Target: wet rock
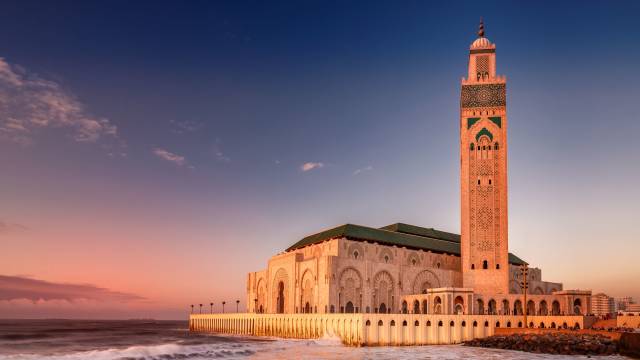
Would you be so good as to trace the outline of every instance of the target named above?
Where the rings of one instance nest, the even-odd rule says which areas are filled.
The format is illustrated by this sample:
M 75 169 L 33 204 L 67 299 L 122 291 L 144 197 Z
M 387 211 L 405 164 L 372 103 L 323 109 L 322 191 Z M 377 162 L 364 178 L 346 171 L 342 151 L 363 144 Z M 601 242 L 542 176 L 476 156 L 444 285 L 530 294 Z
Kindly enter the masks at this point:
M 546 334 L 538 334 L 534 335 L 528 334 L 498 335 L 490 337 L 468 341 L 463 344 L 471 346 L 515 350 L 536 353 L 540 353 L 570 355 L 610 355 L 618 353 L 618 343 L 602 335 L 582 334 L 550 333 Z

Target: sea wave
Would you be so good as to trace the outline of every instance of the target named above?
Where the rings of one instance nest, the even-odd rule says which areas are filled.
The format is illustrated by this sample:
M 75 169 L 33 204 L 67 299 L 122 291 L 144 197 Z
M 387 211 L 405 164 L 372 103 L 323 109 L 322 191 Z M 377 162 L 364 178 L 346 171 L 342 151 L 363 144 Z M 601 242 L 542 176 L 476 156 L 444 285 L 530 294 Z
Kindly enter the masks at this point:
M 4 356 L 0 354 L 0 360 L 34 360 L 38 359 L 57 360 L 169 360 L 232 359 L 333 359 L 347 360 L 356 359 L 391 359 L 398 360 L 421 359 L 444 359 L 457 360 L 480 359 L 496 360 L 500 359 L 521 360 L 554 360 L 584 358 L 541 354 L 534 354 L 515 351 L 466 347 L 458 345 L 450 345 L 407 347 L 371 347 L 357 348 L 344 346 L 333 337 L 311 340 L 283 340 L 264 342 L 252 342 L 240 343 L 234 342 L 197 345 L 187 345 L 172 343 L 148 346 L 133 346 L 121 349 L 96 350 L 54 355 L 18 354 Z M 598 359 L 625 359 L 615 355 L 614 357 L 602 357 Z
M 114 349 L 83 351 L 66 354 L 26 354 L 0 355 L 0 360 L 36 360 L 40 359 L 55 360 L 82 360 L 86 359 L 105 360 L 164 360 L 191 359 L 195 360 L 202 359 L 237 359 L 246 357 L 255 354 L 256 350 L 245 344 L 229 343 L 198 345 L 184 345 L 173 343 L 156 345 L 146 346 L 133 346 L 122 349 Z

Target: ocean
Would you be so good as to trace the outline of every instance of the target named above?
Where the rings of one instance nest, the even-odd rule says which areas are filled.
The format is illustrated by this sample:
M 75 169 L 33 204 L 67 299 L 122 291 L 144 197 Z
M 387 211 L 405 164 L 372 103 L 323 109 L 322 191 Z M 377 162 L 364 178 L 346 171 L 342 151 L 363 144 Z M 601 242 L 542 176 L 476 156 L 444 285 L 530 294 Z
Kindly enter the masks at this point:
M 77 359 L 118 360 L 231 359 L 390 359 L 398 360 L 411 359 L 567 359 L 577 357 L 536 354 L 513 351 L 467 347 L 458 345 L 403 347 L 367 347 L 357 348 L 344 346 L 336 339 L 299 340 L 195 334 L 189 334 L 187 321 L 142 321 L 38 320 L 0 320 L 0 360 L 35 359 L 58 359 L 70 360 Z M 602 359 L 626 359 L 620 356 L 599 358 Z

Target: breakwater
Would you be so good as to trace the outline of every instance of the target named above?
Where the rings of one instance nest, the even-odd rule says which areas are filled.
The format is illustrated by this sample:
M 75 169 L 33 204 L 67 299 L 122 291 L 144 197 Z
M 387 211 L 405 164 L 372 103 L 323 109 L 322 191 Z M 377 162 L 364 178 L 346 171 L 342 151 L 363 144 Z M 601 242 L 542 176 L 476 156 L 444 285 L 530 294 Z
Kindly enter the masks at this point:
M 522 316 L 494 315 L 442 315 L 420 314 L 375 314 L 369 313 L 335 314 L 272 314 L 235 313 L 231 314 L 191 314 L 189 320 L 189 329 L 193 332 L 198 332 L 305 339 L 328 337 L 337 337 L 345 344 L 355 346 L 388 346 L 454 344 L 470 340 L 492 336 L 498 328 L 511 328 L 524 327 Z M 584 324 L 582 316 L 528 316 L 529 326 L 533 328 L 582 328 Z

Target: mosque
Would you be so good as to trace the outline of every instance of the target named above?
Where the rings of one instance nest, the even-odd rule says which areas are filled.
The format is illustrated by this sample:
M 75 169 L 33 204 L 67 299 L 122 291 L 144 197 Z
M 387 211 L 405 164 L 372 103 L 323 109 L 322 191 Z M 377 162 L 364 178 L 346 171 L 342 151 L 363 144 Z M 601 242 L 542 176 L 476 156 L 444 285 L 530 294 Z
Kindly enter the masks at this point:
M 573 316 L 591 314 L 591 291 L 563 289 L 562 282 L 543 281 L 541 268 L 528 268 L 526 261 L 508 251 L 507 133 L 506 78 L 496 74 L 496 46 L 485 37 L 484 26 L 481 22 L 477 39 L 470 45 L 467 77 L 462 79 L 460 102 L 460 155 L 461 223 L 460 234 L 401 223 L 376 228 L 352 224 L 346 224 L 305 237 L 268 260 L 266 269 L 247 274 L 247 313 L 262 314 L 387 314 L 498 315 Z

